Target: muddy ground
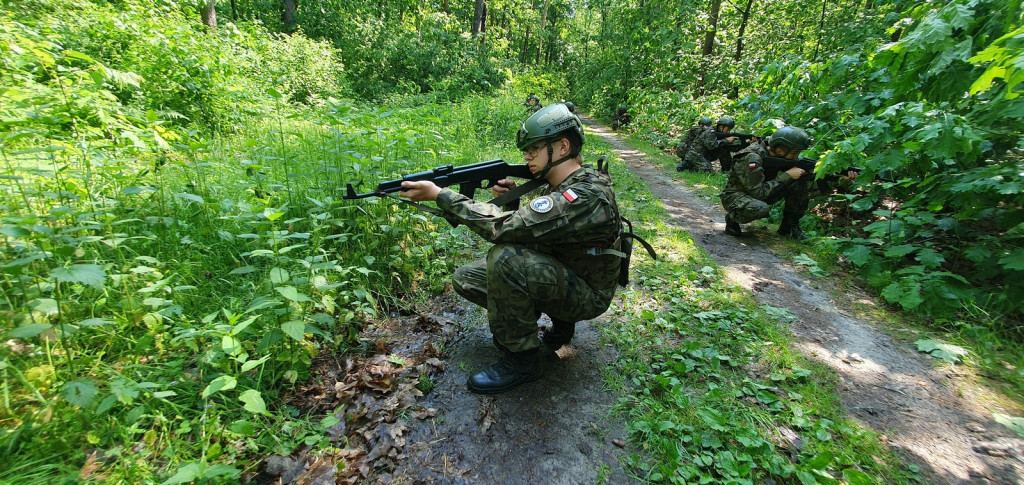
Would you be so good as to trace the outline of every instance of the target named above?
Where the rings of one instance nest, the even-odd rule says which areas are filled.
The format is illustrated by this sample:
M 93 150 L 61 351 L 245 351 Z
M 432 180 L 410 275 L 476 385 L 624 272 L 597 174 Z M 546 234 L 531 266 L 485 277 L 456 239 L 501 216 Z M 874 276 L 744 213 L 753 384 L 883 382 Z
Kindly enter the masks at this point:
M 498 358 L 481 311 L 453 296 L 408 315 L 397 315 L 363 333 L 370 345 L 364 356 L 318 359 L 314 377 L 293 400 L 311 412 L 335 412 L 340 420 L 328 432 L 337 449 L 301 449 L 289 456 L 270 457 L 252 481 L 283 483 L 512 484 L 551 484 L 634 483 L 621 460 L 631 452 L 622 423 L 610 411 L 618 397 L 606 391 L 601 371 L 616 357 L 614 346 L 602 341 L 596 329 L 602 319 L 581 323 L 574 344 L 549 359 L 544 377 L 500 396 L 475 396 L 464 389 L 468 374 Z M 724 235 L 724 213 L 718 201 L 702 199 L 628 147 L 606 128 L 585 118 L 594 133 L 612 144 L 630 169 L 644 179 L 664 205 L 673 223 L 687 232 L 724 268 L 733 282 L 752 292 L 762 303 L 790 310 L 798 318 L 790 324 L 800 352 L 833 368 L 840 377 L 842 405 L 851 417 L 885 436 L 886 443 L 919 468 L 926 484 L 1024 484 L 1024 441 L 991 418 L 994 412 L 1020 416 L 1022 412 L 979 384 L 979 378 L 952 366 L 936 366 L 934 359 L 916 352 L 912 342 L 895 340 L 852 312 L 853 303 L 873 304 L 874 298 L 844 288 L 841 294 L 824 279 L 808 280 L 792 262 L 782 260 L 759 242 L 775 234 L 754 230 L 742 239 Z

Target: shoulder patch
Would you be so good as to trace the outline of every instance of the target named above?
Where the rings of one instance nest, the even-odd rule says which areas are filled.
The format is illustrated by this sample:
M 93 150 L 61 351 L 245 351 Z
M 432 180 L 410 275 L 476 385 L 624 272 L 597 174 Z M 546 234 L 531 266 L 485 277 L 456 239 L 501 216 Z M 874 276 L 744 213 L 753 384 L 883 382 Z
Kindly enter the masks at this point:
M 751 170 L 754 170 L 758 168 L 759 166 L 759 164 L 755 162 L 752 162 L 748 164 L 748 168 Z
M 562 193 L 563 197 L 565 197 L 566 200 L 571 203 L 578 199 L 578 195 L 570 188 L 571 189 L 568 189 Z
M 534 211 L 538 213 L 546 213 L 550 211 L 553 207 L 554 203 L 553 199 L 549 196 L 545 195 L 535 199 L 530 202 L 530 208 Z

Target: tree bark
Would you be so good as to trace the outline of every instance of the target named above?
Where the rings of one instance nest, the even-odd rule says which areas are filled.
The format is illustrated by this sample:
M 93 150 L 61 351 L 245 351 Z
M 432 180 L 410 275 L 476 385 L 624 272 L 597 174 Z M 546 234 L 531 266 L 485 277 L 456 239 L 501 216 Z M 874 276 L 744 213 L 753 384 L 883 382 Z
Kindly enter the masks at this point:
M 201 17 L 204 25 L 211 28 L 217 28 L 217 23 L 215 7 L 215 0 L 207 0 L 201 9 Z
M 721 0 L 713 0 L 709 14 L 709 23 L 707 31 L 706 29 L 702 53 L 702 63 L 704 68 L 700 70 L 697 88 L 697 95 L 702 97 L 705 93 L 707 67 L 710 63 L 710 58 L 712 54 L 716 35 L 721 4 Z
M 546 30 L 545 30 L 548 11 L 550 0 L 545 0 L 543 9 L 540 28 L 540 32 L 538 36 L 538 47 L 535 64 L 540 64 L 542 49 L 543 51 L 544 38 L 546 34 Z
M 476 0 L 475 3 L 474 15 L 471 30 L 472 37 L 475 38 L 481 33 L 484 16 L 485 7 L 485 0 Z
M 822 0 L 822 7 L 819 21 L 817 41 L 814 52 L 812 56 L 812 62 L 816 62 L 817 58 L 825 31 L 825 17 L 827 4 L 827 0 Z
M 743 42 L 745 33 L 748 23 L 753 4 L 753 0 L 748 0 L 747 4 L 742 13 L 742 18 L 737 40 L 737 46 L 734 61 L 738 63 L 742 59 L 743 49 Z M 734 85 L 732 95 L 733 99 L 738 98 L 738 86 Z
M 282 20 L 286 32 L 294 32 L 295 28 L 295 20 L 294 16 L 296 4 L 296 0 L 282 0 Z

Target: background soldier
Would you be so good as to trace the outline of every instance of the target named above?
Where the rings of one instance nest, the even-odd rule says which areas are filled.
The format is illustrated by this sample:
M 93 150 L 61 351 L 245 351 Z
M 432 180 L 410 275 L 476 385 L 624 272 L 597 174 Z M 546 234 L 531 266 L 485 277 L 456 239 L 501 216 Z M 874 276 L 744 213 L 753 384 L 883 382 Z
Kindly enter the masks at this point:
M 810 147 L 810 137 L 803 129 L 787 126 L 779 129 L 771 136 L 737 153 L 726 185 L 720 194 L 721 201 L 727 212 L 725 233 L 737 237 L 743 236 L 740 224 L 767 217 L 771 204 L 784 199 L 783 218 L 777 233 L 785 237 L 801 240 L 808 237 L 799 229 L 799 220 L 807 210 L 809 202 L 807 178 L 801 179 L 806 172 L 797 166 L 781 172 L 773 179 L 767 181 L 761 158 L 767 155 L 796 161 L 801 151 Z
M 726 173 L 731 170 L 733 163 L 733 151 L 740 148 L 735 145 L 722 144 L 706 157 L 710 160 L 719 160 L 721 167 L 721 171 Z M 715 127 L 716 137 L 720 137 L 720 134 L 730 134 L 737 124 L 732 117 L 726 115 L 719 118 Z
M 612 128 L 615 131 L 617 131 L 629 124 L 631 121 L 631 116 L 628 114 L 628 110 L 626 106 L 621 106 L 613 113 Z
M 524 103 L 528 110 L 532 112 L 536 112 L 543 107 L 535 93 L 531 92 Z
M 545 179 L 551 190 L 515 211 L 507 211 L 493 204 L 473 200 L 449 189 L 440 189 L 431 181 L 403 182 L 401 195 L 416 201 L 436 201 L 440 209 L 487 240 L 495 243 L 485 258 L 457 269 L 453 279 L 455 290 L 470 301 L 486 308 L 494 343 L 504 354 L 500 360 L 470 377 L 466 383 L 470 391 L 487 394 L 504 392 L 519 384 L 538 379 L 541 375 L 540 348 L 537 320 L 545 312 L 553 322 L 553 328 L 543 334 L 543 346 L 555 350 L 572 340 L 576 321 L 594 318 L 606 311 L 614 295 L 621 264 L 620 218 L 611 185 L 593 169 L 581 166 L 584 135 L 581 121 L 562 104 L 554 104 L 538 111 L 523 123 L 517 135 L 517 145 L 535 178 Z M 502 179 L 493 189 L 496 195 L 514 187 L 513 181 Z
M 713 170 L 709 157 L 720 147 L 733 143 L 737 138 L 729 137 L 719 141 L 711 127 L 712 119 L 707 116 L 702 116 L 699 120 L 697 125 L 689 129 L 681 142 L 677 145 L 675 153 L 682 159 L 676 169 L 677 171 L 690 170 L 709 172 Z

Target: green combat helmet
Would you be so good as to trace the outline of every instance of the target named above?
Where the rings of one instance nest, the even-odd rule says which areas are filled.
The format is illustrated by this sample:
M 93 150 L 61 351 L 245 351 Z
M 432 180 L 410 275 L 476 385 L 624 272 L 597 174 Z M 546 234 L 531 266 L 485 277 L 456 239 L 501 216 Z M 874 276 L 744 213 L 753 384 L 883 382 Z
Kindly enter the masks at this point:
M 578 134 L 581 147 L 584 139 L 584 131 L 583 126 L 579 118 L 569 110 L 567 106 L 559 103 L 542 108 L 528 118 L 521 126 L 516 136 L 516 144 L 519 150 L 523 150 L 537 141 L 552 138 L 564 132 L 571 130 Z
M 730 128 L 734 128 L 736 124 L 734 119 L 731 117 L 726 115 L 721 117 L 717 120 L 717 125 L 726 127 Z
M 702 116 L 698 121 L 698 125 L 703 126 L 709 126 L 712 124 L 712 120 L 710 117 L 706 116 Z
M 570 112 L 575 114 L 576 112 L 575 106 L 574 103 L 570 102 L 566 102 L 565 105 Z
M 785 126 L 777 130 L 773 135 L 769 136 L 766 140 L 769 146 L 774 148 L 780 145 L 790 149 L 805 150 L 809 148 L 811 144 L 811 139 L 807 132 L 799 128 L 789 126 Z

